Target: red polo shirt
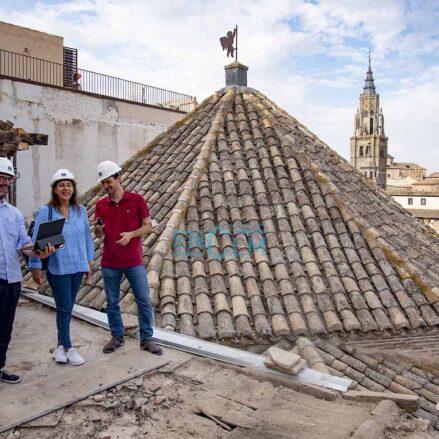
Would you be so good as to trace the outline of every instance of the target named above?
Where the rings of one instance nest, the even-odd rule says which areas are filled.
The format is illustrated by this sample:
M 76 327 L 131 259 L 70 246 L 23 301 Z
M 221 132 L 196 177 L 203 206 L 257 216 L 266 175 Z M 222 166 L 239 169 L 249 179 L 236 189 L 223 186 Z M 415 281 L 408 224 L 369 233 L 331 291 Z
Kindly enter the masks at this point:
M 134 266 L 143 265 L 143 258 L 141 237 L 134 238 L 125 246 L 116 243 L 121 237 L 121 232 L 128 232 L 136 230 L 142 226 L 142 220 L 150 217 L 149 209 L 142 195 L 125 191 L 123 196 L 119 203 L 115 203 L 109 196 L 103 198 L 97 201 L 95 212 L 95 219 L 100 218 L 104 221 L 104 247 L 100 266 L 112 268 L 124 268 Z

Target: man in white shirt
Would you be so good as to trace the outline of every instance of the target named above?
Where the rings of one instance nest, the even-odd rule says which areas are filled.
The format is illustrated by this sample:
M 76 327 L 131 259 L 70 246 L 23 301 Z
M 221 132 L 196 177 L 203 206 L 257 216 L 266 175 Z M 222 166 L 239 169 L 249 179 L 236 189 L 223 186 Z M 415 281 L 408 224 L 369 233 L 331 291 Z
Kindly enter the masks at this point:
M 4 157 L 0 157 L 0 380 L 11 384 L 20 382 L 21 378 L 5 368 L 7 350 L 10 343 L 15 313 L 21 290 L 21 267 L 19 257 L 19 250 L 30 256 L 45 258 L 55 251 L 52 245 L 48 245 L 43 252 L 34 251 L 31 238 L 27 234 L 24 224 L 24 219 L 22 214 L 18 209 L 6 202 L 9 189 L 15 179 L 15 172 L 11 161 Z

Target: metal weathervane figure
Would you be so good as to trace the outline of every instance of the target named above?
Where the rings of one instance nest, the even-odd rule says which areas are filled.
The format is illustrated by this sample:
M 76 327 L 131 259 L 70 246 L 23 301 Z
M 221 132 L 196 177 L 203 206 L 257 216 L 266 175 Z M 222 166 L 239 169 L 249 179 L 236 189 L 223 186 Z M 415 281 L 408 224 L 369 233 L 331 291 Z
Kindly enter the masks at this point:
M 236 26 L 232 33 L 232 31 L 228 31 L 226 36 L 220 38 L 220 42 L 223 50 L 227 50 L 227 57 L 231 56 L 232 58 L 235 54 L 235 61 L 237 61 L 238 47 L 238 27 Z M 236 37 L 236 49 L 233 45 L 235 37 Z

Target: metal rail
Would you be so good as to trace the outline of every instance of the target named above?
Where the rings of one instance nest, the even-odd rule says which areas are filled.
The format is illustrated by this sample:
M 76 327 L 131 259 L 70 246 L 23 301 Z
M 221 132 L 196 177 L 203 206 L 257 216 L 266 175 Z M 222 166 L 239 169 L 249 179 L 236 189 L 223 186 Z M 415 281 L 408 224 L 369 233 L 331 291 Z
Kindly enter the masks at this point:
M 296 375 L 292 375 L 265 367 L 263 356 L 235 348 L 229 347 L 155 327 L 154 330 L 154 340 L 161 345 L 205 357 L 240 366 L 251 368 L 272 375 L 307 384 L 315 385 L 337 391 L 346 392 L 352 383 L 352 380 L 325 374 L 310 368 L 305 368 Z M 75 305 L 73 311 L 74 316 L 104 328 L 108 329 L 107 314 L 78 305 Z M 23 289 L 22 294 L 28 298 L 55 308 L 55 303 L 53 298 L 29 291 Z
M 11 78 L 39 83 L 92 94 L 124 100 L 164 108 L 187 112 L 191 110 L 195 101 L 195 97 L 177 92 L 119 78 L 79 68 L 74 71 L 69 66 L 0 49 L 0 75 Z

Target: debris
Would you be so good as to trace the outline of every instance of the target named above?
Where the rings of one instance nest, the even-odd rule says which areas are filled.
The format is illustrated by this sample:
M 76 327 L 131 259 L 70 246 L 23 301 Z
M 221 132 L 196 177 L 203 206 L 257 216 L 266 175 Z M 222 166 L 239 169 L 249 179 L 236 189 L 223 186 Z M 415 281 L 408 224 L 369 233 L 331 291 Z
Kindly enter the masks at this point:
M 389 400 L 382 400 L 382 401 L 378 403 L 376 407 L 371 411 L 372 415 L 381 417 L 390 420 L 395 417 L 400 415 L 401 411 L 401 410 L 393 401 Z
M 138 386 L 133 384 L 123 384 L 122 387 L 123 389 L 132 391 L 136 391 L 138 388 Z
M 201 407 L 198 407 L 200 413 L 201 413 L 216 423 L 223 428 L 228 431 L 231 431 L 232 429 L 229 425 L 221 421 L 216 417 L 210 413 L 206 410 Z
M 49 414 L 33 420 L 23 424 L 19 427 L 27 428 L 38 427 L 52 427 L 50 428 L 56 427 L 59 423 L 62 417 L 64 412 L 64 408 L 62 408 Z
M 273 346 L 268 349 L 267 352 L 274 364 L 280 368 L 284 370 L 288 371 L 294 366 L 301 360 L 300 356 L 295 354 Z
M 100 422 L 102 419 L 100 414 L 95 412 L 92 412 L 89 418 L 88 419 L 92 422 Z
M 120 401 L 117 400 L 113 402 L 109 405 L 110 410 L 111 409 L 116 409 L 121 407 L 122 403 Z
M 167 400 L 166 396 L 157 396 L 154 401 L 155 405 L 159 405 L 166 401 Z
M 146 398 L 135 398 L 134 401 L 135 405 L 134 406 L 134 410 L 138 409 L 139 408 L 148 402 L 148 399 Z
M 306 360 L 300 359 L 300 357 L 299 356 L 299 360 L 292 368 L 288 369 L 281 367 L 273 361 L 271 357 L 267 357 L 264 361 L 264 365 L 267 367 L 271 369 L 277 370 L 293 375 L 297 375 L 305 366 L 306 368 Z M 294 354 L 289 353 L 289 354 L 294 355 Z
M 134 398 L 130 398 L 130 400 L 126 402 L 126 406 L 127 410 L 131 410 L 134 409 L 135 405 L 135 400 Z
M 242 399 L 237 395 L 233 395 L 235 396 L 231 397 L 227 395 L 222 392 L 217 392 L 216 394 L 220 397 L 233 401 L 240 404 L 248 407 L 254 410 L 256 410 L 260 408 L 259 404 L 258 406 L 248 401 Z
M 419 409 L 420 405 L 420 398 L 419 396 L 403 394 L 378 392 L 368 391 L 361 391 L 349 390 L 343 394 L 343 398 L 349 400 L 361 401 L 368 402 L 375 402 L 383 400 L 389 400 L 393 401 L 400 407 L 408 411 L 415 411 Z
M 354 433 L 350 439 L 381 439 L 384 437 L 384 433 L 386 429 L 386 424 L 383 419 L 369 419 L 360 425 Z
M 423 432 L 425 432 L 429 430 L 431 424 L 429 420 L 421 418 L 417 418 L 415 422 L 416 422 L 418 428 Z
M 333 401 L 337 399 L 338 393 L 329 389 L 314 385 L 305 383 L 279 376 L 269 375 L 261 371 L 248 368 L 243 368 L 229 363 L 228 368 L 236 371 L 243 375 L 262 381 L 267 381 L 277 386 L 281 386 L 325 400 L 329 401 Z M 207 359 L 202 360 L 207 364 L 214 364 L 213 360 Z

